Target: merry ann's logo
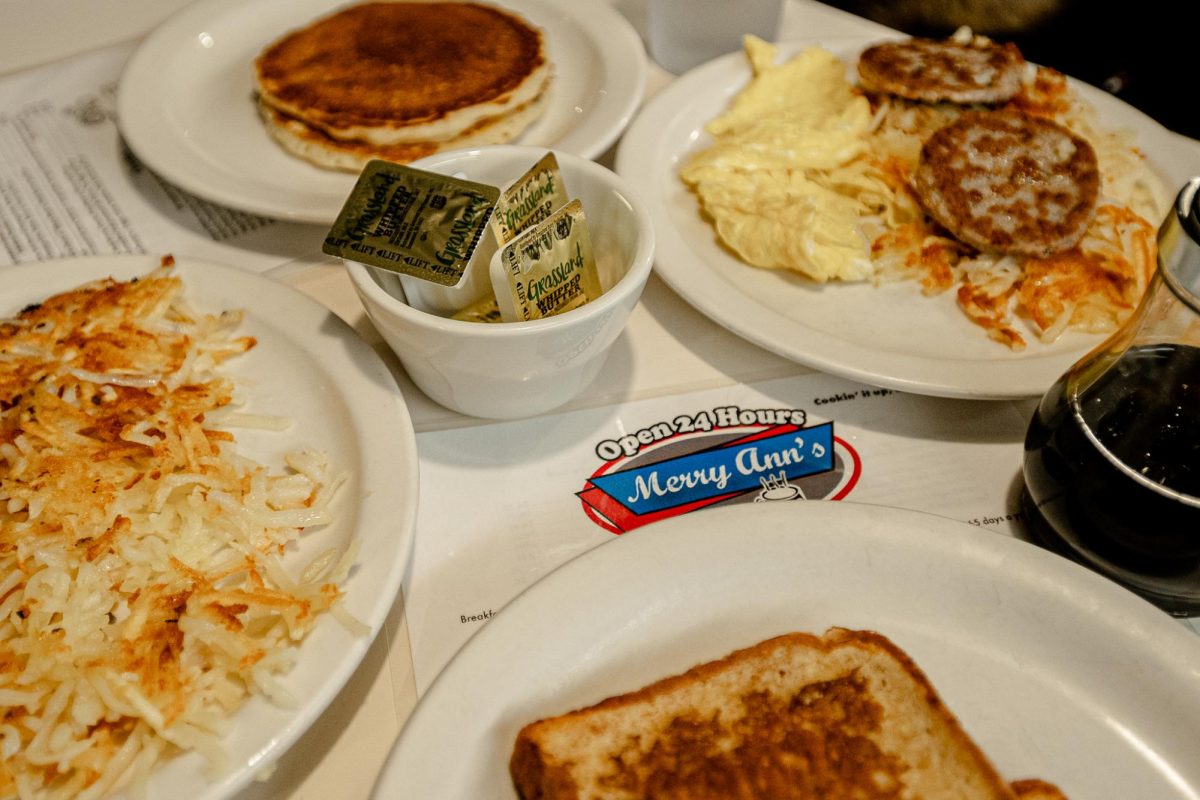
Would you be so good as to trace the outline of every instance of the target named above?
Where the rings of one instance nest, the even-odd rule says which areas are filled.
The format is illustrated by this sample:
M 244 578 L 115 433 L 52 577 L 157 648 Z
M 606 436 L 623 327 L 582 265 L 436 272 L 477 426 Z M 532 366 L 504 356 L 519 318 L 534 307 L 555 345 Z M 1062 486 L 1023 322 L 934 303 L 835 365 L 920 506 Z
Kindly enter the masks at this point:
M 807 426 L 807 412 L 797 409 L 742 409 L 736 406 L 724 406 L 657 423 L 621 437 L 599 441 L 594 452 L 603 462 L 577 494 L 587 515 L 599 526 L 617 535 L 653 521 L 720 504 L 807 499 L 842 499 L 851 492 L 861 473 L 861 460 L 850 445 L 834 435 L 833 421 Z

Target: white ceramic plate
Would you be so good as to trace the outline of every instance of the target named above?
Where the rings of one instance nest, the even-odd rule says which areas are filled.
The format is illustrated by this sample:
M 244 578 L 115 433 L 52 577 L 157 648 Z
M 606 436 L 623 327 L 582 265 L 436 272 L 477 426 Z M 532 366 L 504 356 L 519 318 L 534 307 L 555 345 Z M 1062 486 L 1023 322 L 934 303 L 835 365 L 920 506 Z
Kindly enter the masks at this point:
M 998 399 L 1040 395 L 1100 337 L 1072 333 L 1047 346 L 1027 335 L 1028 347 L 1018 354 L 992 341 L 958 309 L 952 291 L 932 298 L 922 296 L 915 281 L 876 287 L 865 284 L 816 284 L 790 272 L 749 268 L 717 243 L 711 225 L 701 218 L 698 203 L 678 178 L 678 170 L 691 154 L 711 141 L 702 127 L 722 112 L 751 77 L 744 55 L 725 55 L 684 75 L 651 100 L 630 125 L 618 152 L 617 171 L 639 192 L 653 214 L 657 236 L 656 272 L 678 293 L 706 315 L 733 332 L 773 352 L 822 371 L 904 391 L 943 396 Z M 1200 172 L 1200 150 L 1131 107 L 1094 88 L 1075 82 L 1074 87 L 1096 107 L 1105 126 L 1137 130 L 1137 142 L 1174 192 L 1189 177 Z M 865 45 L 880 38 L 847 38 L 782 44 L 785 55 L 818 43 L 851 64 Z
M 295 568 L 329 547 L 344 548 L 357 536 L 361 547 L 357 564 L 344 586 L 346 610 L 371 628 L 372 636 L 356 637 L 327 615 L 300 647 L 296 667 L 281 680 L 299 701 L 295 709 L 283 709 L 255 697 L 234 716 L 232 729 L 223 742 L 230 761 L 228 770 L 214 780 L 208 777 L 204 759 L 194 754 L 168 760 L 155 772 L 148 788 L 151 800 L 228 798 L 274 761 L 315 721 L 356 669 L 393 605 L 412 550 L 418 494 L 418 462 L 411 420 L 391 374 L 373 350 L 336 316 L 308 297 L 284 285 L 246 271 L 212 263 L 181 259 L 176 269 L 184 281 L 186 299 L 199 310 L 245 309 L 242 331 L 257 338 L 258 346 L 228 363 L 227 372 L 237 377 L 247 411 L 286 415 L 296 422 L 287 432 L 237 431 L 239 448 L 257 460 L 277 467 L 283 454 L 303 444 L 322 449 L 350 476 L 335 500 L 336 523 L 306 533 L 285 564 Z M 107 275 L 128 278 L 148 272 L 157 265 L 157 257 L 123 256 L 53 261 L 6 268 L 4 288 L 0 292 L 0 315 L 7 316 L 49 295 Z
M 515 798 L 507 768 L 515 735 L 524 723 L 594 703 L 780 633 L 798 631 L 822 632 L 830 626 L 875 629 L 909 652 L 1000 772 L 1010 779 L 1036 776 L 1057 783 L 1071 798 L 1136 797 L 1143 800 L 1200 797 L 1200 670 L 1200 639 L 1148 603 L 1090 572 L 1029 544 L 944 518 L 899 509 L 846 503 L 811 501 L 728 507 L 685 515 L 632 532 L 576 558 L 519 596 L 473 637 L 442 672 L 414 711 L 376 785 L 374 798 Z
M 345 0 L 201 0 L 172 17 L 144 41 L 126 65 L 119 87 L 118 115 L 121 132 L 138 157 L 162 176 L 194 194 L 237 209 L 300 222 L 332 223 L 351 190 L 357 175 L 320 169 L 286 153 L 272 140 L 259 119 L 253 96 L 253 63 L 260 51 L 274 40 L 345 4 Z M 603 0 L 497 0 L 543 29 L 556 76 L 546 113 L 517 139 L 517 143 L 555 148 L 590 158 L 601 155 L 622 132 L 643 97 L 647 63 L 641 41 L 625 19 Z

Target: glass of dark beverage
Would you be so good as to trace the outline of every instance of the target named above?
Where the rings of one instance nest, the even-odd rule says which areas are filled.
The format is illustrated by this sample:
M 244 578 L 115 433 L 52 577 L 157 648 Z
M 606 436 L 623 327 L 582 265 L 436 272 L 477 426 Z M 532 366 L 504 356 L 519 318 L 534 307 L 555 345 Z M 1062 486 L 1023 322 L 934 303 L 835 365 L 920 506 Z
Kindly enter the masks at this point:
M 1129 587 L 1175 615 L 1200 612 L 1200 178 L 1193 178 L 1182 190 L 1158 234 L 1159 266 L 1137 310 L 1116 334 L 1073 366 L 1044 396 L 1027 431 L 1024 454 L 1024 509 L 1031 532 L 1046 545 Z

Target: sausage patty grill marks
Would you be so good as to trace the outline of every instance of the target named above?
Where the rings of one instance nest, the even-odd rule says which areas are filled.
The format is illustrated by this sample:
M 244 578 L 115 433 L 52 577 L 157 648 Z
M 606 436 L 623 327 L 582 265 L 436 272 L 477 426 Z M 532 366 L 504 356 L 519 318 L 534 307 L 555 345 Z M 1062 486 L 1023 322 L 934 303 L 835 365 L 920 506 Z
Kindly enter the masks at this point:
M 858 71 L 862 85 L 869 90 L 889 93 L 909 99 L 927 102 L 947 101 L 962 104 L 980 103 L 993 104 L 1010 100 L 1021 88 L 1025 61 L 1015 45 L 994 43 L 986 40 L 963 44 L 950 41 L 912 39 L 906 41 L 884 43 L 870 47 L 859 58 Z
M 1089 143 L 1055 122 L 1014 112 L 970 112 L 934 133 L 924 145 L 914 184 L 925 210 L 960 240 L 980 250 L 1040 257 L 1069 248 L 1078 243 L 1093 218 L 1099 191 L 1100 176 L 1095 152 Z

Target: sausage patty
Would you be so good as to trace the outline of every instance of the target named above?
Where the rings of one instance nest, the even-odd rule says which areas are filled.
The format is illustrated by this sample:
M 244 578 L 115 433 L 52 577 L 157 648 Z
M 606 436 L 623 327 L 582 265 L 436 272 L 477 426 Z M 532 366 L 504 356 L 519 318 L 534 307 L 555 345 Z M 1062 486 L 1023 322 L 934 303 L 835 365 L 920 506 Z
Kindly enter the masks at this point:
M 1094 215 L 1101 179 L 1094 150 L 1089 143 L 1055 122 L 1014 111 L 969 112 L 934 133 L 925 143 L 914 179 L 916 191 L 929 214 L 964 243 L 984 251 L 1041 256 L 1070 248 L 1080 240 Z
M 1021 88 L 1025 60 L 1014 44 L 999 44 L 980 38 L 965 44 L 950 40 L 915 39 L 883 43 L 868 48 L 859 56 L 858 71 L 862 86 L 869 90 L 888 93 L 914 100 L 929 102 L 948 101 L 961 104 L 981 103 L 994 104 L 1010 100 Z

